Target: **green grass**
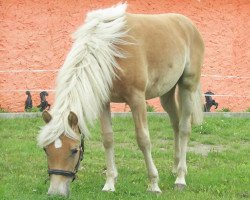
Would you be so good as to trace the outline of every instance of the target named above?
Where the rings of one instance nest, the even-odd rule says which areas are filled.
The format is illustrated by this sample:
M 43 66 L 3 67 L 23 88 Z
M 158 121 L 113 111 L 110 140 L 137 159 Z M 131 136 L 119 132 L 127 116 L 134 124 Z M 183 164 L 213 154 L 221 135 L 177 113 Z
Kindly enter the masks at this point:
M 173 136 L 171 127 L 168 119 L 150 116 L 149 123 L 153 148 L 152 154 L 159 172 L 160 178 L 160 187 L 163 192 L 160 196 L 146 192 L 147 184 L 147 176 L 144 161 L 141 153 L 136 144 L 134 133 L 134 126 L 131 118 L 117 118 L 113 119 L 113 125 L 115 133 L 116 149 L 116 161 L 119 173 L 118 181 L 116 187 L 116 192 L 112 193 L 108 193 L 100 192 L 106 179 L 102 172 L 105 167 L 104 152 L 101 141 L 99 124 L 97 123 L 91 130 L 92 136 L 85 144 L 85 150 L 84 169 L 78 172 L 78 179 L 71 184 L 71 195 L 69 199 L 179 199 L 200 199 L 206 199 L 210 200 L 215 199 L 250 199 L 250 130 L 250 119 L 222 118 L 207 118 L 202 126 L 194 127 L 190 139 L 190 146 L 195 146 L 195 144 L 218 145 L 223 146 L 223 152 L 210 152 L 207 156 L 203 156 L 194 152 L 188 153 L 188 163 L 187 188 L 182 192 L 175 191 L 173 188 L 175 178 L 171 172 L 173 161 L 172 157 L 173 151 Z M 39 129 L 43 124 L 42 119 L 0 119 L 0 199 L 9 200 L 26 199 L 64 199 L 59 197 L 48 198 L 46 194 L 49 183 L 45 183 L 47 176 L 47 168 L 46 157 L 42 149 L 38 148 L 36 143 L 36 139 Z

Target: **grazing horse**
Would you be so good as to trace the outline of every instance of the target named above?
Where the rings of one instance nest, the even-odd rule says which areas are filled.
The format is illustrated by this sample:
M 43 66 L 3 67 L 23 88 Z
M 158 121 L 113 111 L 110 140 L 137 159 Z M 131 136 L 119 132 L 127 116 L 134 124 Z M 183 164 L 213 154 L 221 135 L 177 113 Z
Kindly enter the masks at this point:
M 144 156 L 149 179 L 148 191 L 155 192 L 162 192 L 158 186 L 159 175 L 151 154 L 151 146 L 147 120 L 146 100 L 152 98 L 159 97 L 163 108 L 168 112 L 174 131 L 175 139 L 174 164 L 173 169 L 177 177 L 175 182 L 176 188 L 182 188 L 186 185 L 185 178 L 187 171 L 186 157 L 188 138 L 191 131 L 191 123 L 199 125 L 202 121 L 202 105 L 200 83 L 200 75 L 204 52 L 204 46 L 202 38 L 194 24 L 187 18 L 178 14 L 163 14 L 155 15 L 131 14 L 126 12 L 127 4 L 120 4 L 113 7 L 88 13 L 84 25 L 73 34 L 74 44 L 57 76 L 56 98 L 52 109 L 49 114 L 46 110 L 43 114 L 43 119 L 47 123 L 42 129 L 38 137 L 38 144 L 43 147 L 47 155 L 50 180 L 49 194 L 69 195 L 69 184 L 74 179 L 82 152 L 81 136 L 89 134 L 86 124 L 100 118 L 103 143 L 105 149 L 107 170 L 106 175 L 106 182 L 102 191 L 114 191 L 116 179 L 118 175 L 115 163 L 113 140 L 113 132 L 111 124 L 110 102 L 125 102 L 130 106 L 135 125 L 137 143 Z

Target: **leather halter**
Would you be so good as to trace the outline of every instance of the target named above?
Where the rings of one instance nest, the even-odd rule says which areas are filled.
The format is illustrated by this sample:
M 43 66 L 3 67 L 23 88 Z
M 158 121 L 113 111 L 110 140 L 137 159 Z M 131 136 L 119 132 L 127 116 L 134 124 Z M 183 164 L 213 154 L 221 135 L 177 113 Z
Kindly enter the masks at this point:
M 72 177 L 72 181 L 74 181 L 76 177 L 76 173 L 78 172 L 78 169 L 80 165 L 80 163 L 83 159 L 84 157 L 83 153 L 84 155 L 84 136 L 82 136 L 81 139 L 80 149 L 78 161 L 74 169 L 74 171 L 70 171 L 58 169 L 48 169 L 48 174 L 50 175 L 54 174 L 55 175 L 60 175 L 68 177 Z

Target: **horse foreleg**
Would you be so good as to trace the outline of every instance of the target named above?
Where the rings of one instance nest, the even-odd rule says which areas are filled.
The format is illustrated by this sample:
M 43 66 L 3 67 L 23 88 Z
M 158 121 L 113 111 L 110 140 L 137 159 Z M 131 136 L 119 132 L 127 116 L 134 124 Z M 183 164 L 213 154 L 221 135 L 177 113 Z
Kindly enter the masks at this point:
M 130 99 L 129 105 L 131 109 L 133 117 L 135 123 L 136 137 L 138 145 L 142 152 L 143 153 L 147 169 L 150 182 L 149 184 L 148 191 L 153 192 L 161 192 L 160 187 L 159 189 L 158 182 L 159 178 L 158 176 L 158 172 L 153 161 L 151 153 L 151 144 L 150 139 L 147 122 L 147 116 L 145 98 L 142 94 L 141 96 L 138 95 L 131 100 Z
M 112 128 L 111 121 L 110 104 L 108 104 L 103 110 L 100 116 L 100 118 L 102 133 L 103 145 L 105 150 L 106 158 L 106 168 L 107 166 L 106 175 L 106 182 L 102 190 L 105 191 L 115 191 L 115 182 L 118 175 L 117 170 L 115 164 L 114 151 L 113 132 Z

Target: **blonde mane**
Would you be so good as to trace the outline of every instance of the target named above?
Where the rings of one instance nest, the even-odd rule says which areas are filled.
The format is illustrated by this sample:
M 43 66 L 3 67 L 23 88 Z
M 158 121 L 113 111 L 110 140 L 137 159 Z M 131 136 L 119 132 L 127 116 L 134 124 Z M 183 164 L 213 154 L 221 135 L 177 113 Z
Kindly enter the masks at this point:
M 47 125 L 42 128 L 38 137 L 38 144 L 42 147 L 46 146 L 56 140 L 63 133 L 70 138 L 77 140 L 81 138 L 71 129 L 68 123 L 68 116 L 71 110 L 77 115 L 80 129 L 83 134 L 88 134 L 87 124 L 92 122 L 99 117 L 99 114 L 104 104 L 109 101 L 110 92 L 110 88 L 112 88 L 112 81 L 116 75 L 115 70 L 119 68 L 115 58 L 124 58 L 124 54 L 119 50 L 117 49 L 116 45 L 124 45 L 128 44 L 123 38 L 127 35 L 125 15 L 127 4 L 118 4 L 118 5 L 110 8 L 92 11 L 93 12 L 88 13 L 84 24 L 73 35 L 74 43 L 62 67 L 59 72 L 57 79 L 56 95 L 54 105 L 51 111 L 52 119 Z

